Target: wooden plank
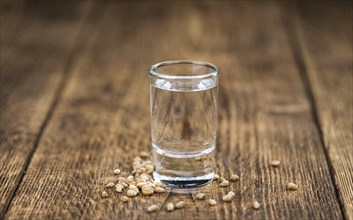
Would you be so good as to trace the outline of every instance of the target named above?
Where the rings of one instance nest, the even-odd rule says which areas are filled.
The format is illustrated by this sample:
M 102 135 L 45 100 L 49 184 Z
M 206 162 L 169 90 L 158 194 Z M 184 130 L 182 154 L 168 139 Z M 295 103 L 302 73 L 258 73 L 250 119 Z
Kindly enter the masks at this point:
M 318 120 L 321 128 L 325 149 L 330 162 L 332 171 L 346 219 L 353 219 L 353 112 L 353 85 L 352 62 L 353 58 L 352 53 L 352 42 L 353 38 L 352 31 L 352 1 L 342 1 L 340 2 L 324 2 L 318 6 L 317 4 L 299 4 L 297 27 L 304 62 L 307 67 L 307 76 L 309 80 L 316 109 Z
M 68 66 L 70 56 L 73 52 L 73 47 L 78 35 L 79 30 L 86 13 L 88 4 L 55 4 L 55 2 L 37 4 L 33 2 L 29 4 L 22 2 L 11 2 L 1 1 L 1 39 L 0 114 L 1 118 L 0 133 L 0 219 L 3 216 L 22 178 L 37 144 L 38 139 L 49 118 L 50 113 L 60 92 L 60 88 L 65 80 L 65 71 Z M 47 11 L 50 6 L 51 10 Z
M 69 218 L 105 219 L 109 218 L 130 219 L 259 219 L 282 218 L 289 219 L 338 219 L 342 218 L 321 143 L 311 112 L 310 105 L 296 67 L 281 19 L 282 11 L 274 3 L 268 2 L 182 2 L 109 2 L 97 32 L 87 33 L 94 39 L 73 70 L 72 80 L 68 84 L 38 147 L 27 172 L 6 216 L 11 219 L 26 218 Z M 147 197 L 139 196 L 124 204 L 112 190 L 108 199 L 102 199 L 100 195 L 105 177 L 111 175 L 113 167 L 119 167 L 126 172 L 130 171 L 132 158 L 141 150 L 148 150 L 150 145 L 148 84 L 146 72 L 149 65 L 158 61 L 178 58 L 197 59 L 214 62 L 221 67 L 219 122 L 217 158 L 217 172 L 227 177 L 232 172 L 239 174 L 241 179 L 229 187 L 220 189 L 215 182 L 202 189 L 208 196 L 218 200 L 219 206 L 210 207 L 203 201 L 196 201 L 191 191 L 185 194 L 170 193 Z M 165 211 L 166 202 L 175 202 L 182 198 L 186 203 L 186 208 L 169 213 Z M 220 196 L 228 190 L 236 192 L 236 199 L 230 203 L 223 203 Z M 154 203 L 161 206 L 159 212 L 149 215 L 145 208 Z M 286 191 L 287 182 L 295 182 L 300 186 L 297 192 Z M 282 163 L 279 168 L 270 167 L 269 162 L 278 158 Z M 256 200 L 261 203 L 261 210 L 252 210 L 252 203 Z

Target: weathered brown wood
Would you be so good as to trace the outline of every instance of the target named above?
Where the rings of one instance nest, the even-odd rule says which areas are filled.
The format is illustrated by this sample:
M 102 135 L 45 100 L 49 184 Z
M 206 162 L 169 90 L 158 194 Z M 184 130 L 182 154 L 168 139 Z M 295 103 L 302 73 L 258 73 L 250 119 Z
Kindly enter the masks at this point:
M 316 108 L 317 116 L 322 132 L 324 144 L 338 191 L 341 204 L 344 210 L 346 219 L 353 219 L 353 112 L 353 82 L 352 63 L 353 59 L 352 10 L 352 1 L 342 1 L 340 2 L 323 2 L 319 5 L 315 4 L 298 4 L 297 27 L 302 52 L 310 87 Z
M 314 121 L 308 98 L 293 57 L 281 18 L 284 12 L 273 2 L 187 2 L 183 1 L 167 2 L 117 2 L 109 1 L 96 30 L 87 29 L 87 35 L 93 39 L 87 43 L 83 54 L 72 69 L 72 76 L 66 87 L 40 142 L 24 178 L 6 216 L 11 219 L 26 218 L 67 218 L 108 219 L 112 218 L 127 219 L 261 219 L 338 219 L 342 218 L 317 128 Z M 120 196 L 111 191 L 108 199 L 102 199 L 100 195 L 105 177 L 111 175 L 113 167 L 119 167 L 126 172 L 130 171 L 132 158 L 141 150 L 148 150 L 150 144 L 147 66 L 160 60 L 181 59 L 198 59 L 217 63 L 221 68 L 219 122 L 217 154 L 218 172 L 226 177 L 233 172 L 240 175 L 240 180 L 229 187 L 220 189 L 215 182 L 202 189 L 208 196 L 218 200 L 219 206 L 210 207 L 203 201 L 196 201 L 192 193 L 182 194 L 160 194 L 150 197 L 139 196 L 125 204 L 118 200 Z M 175 202 L 181 198 L 187 203 L 186 208 L 169 213 L 165 211 L 166 202 Z M 221 201 L 222 193 L 232 189 L 236 194 L 235 200 L 226 204 Z M 145 208 L 154 203 L 161 206 L 160 212 L 148 214 Z M 295 192 L 286 191 L 287 182 L 296 182 L 300 189 Z M 268 164 L 274 159 L 281 159 L 281 166 L 275 169 Z M 255 211 L 251 207 L 255 199 L 261 203 L 261 210 Z
M 53 2 L 45 4 L 41 3 L 9 2 L 1 1 L 1 64 L 0 87 L 0 115 L 1 119 L 0 132 L 0 219 L 3 216 L 36 148 L 37 141 L 46 123 L 55 101 L 59 94 L 61 86 L 65 79 L 64 71 L 67 67 L 74 44 L 77 39 L 78 33 L 89 4 L 57 4 Z

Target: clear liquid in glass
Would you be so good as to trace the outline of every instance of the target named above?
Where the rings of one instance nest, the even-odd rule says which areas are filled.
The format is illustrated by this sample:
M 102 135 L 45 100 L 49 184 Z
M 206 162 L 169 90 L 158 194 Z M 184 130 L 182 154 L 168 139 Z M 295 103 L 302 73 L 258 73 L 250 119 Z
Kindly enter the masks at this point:
M 214 153 L 216 144 L 217 108 L 217 85 L 214 78 L 203 79 L 203 80 L 184 82 L 160 79 L 151 85 L 151 115 L 152 137 L 152 147 L 154 166 L 154 179 L 172 187 L 195 187 L 203 185 L 211 181 L 213 177 L 215 168 L 215 157 Z

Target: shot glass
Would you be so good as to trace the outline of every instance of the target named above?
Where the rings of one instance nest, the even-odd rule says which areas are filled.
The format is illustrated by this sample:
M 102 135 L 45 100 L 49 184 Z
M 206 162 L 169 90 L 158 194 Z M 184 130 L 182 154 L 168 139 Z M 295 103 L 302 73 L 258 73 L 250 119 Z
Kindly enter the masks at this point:
M 217 117 L 217 109 L 218 77 L 219 69 L 216 65 L 199 61 L 178 60 L 174 61 L 166 61 L 152 65 L 149 69 L 150 97 L 151 129 L 152 147 L 154 171 L 153 175 L 154 179 L 163 183 L 170 187 L 177 188 L 198 187 L 206 184 L 212 180 L 215 172 L 215 160 Z

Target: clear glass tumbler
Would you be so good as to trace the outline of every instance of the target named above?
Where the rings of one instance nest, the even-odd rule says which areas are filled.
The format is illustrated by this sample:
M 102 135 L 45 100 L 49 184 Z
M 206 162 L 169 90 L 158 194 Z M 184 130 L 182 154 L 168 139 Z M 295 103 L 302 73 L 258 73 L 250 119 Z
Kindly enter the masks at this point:
M 178 60 L 176 61 L 165 61 L 151 66 L 149 70 L 152 144 L 154 171 L 153 175 L 155 180 L 159 181 L 171 187 L 181 188 L 201 186 L 213 180 L 215 168 L 215 151 L 216 145 L 218 77 L 219 69 L 216 65 L 199 61 Z

